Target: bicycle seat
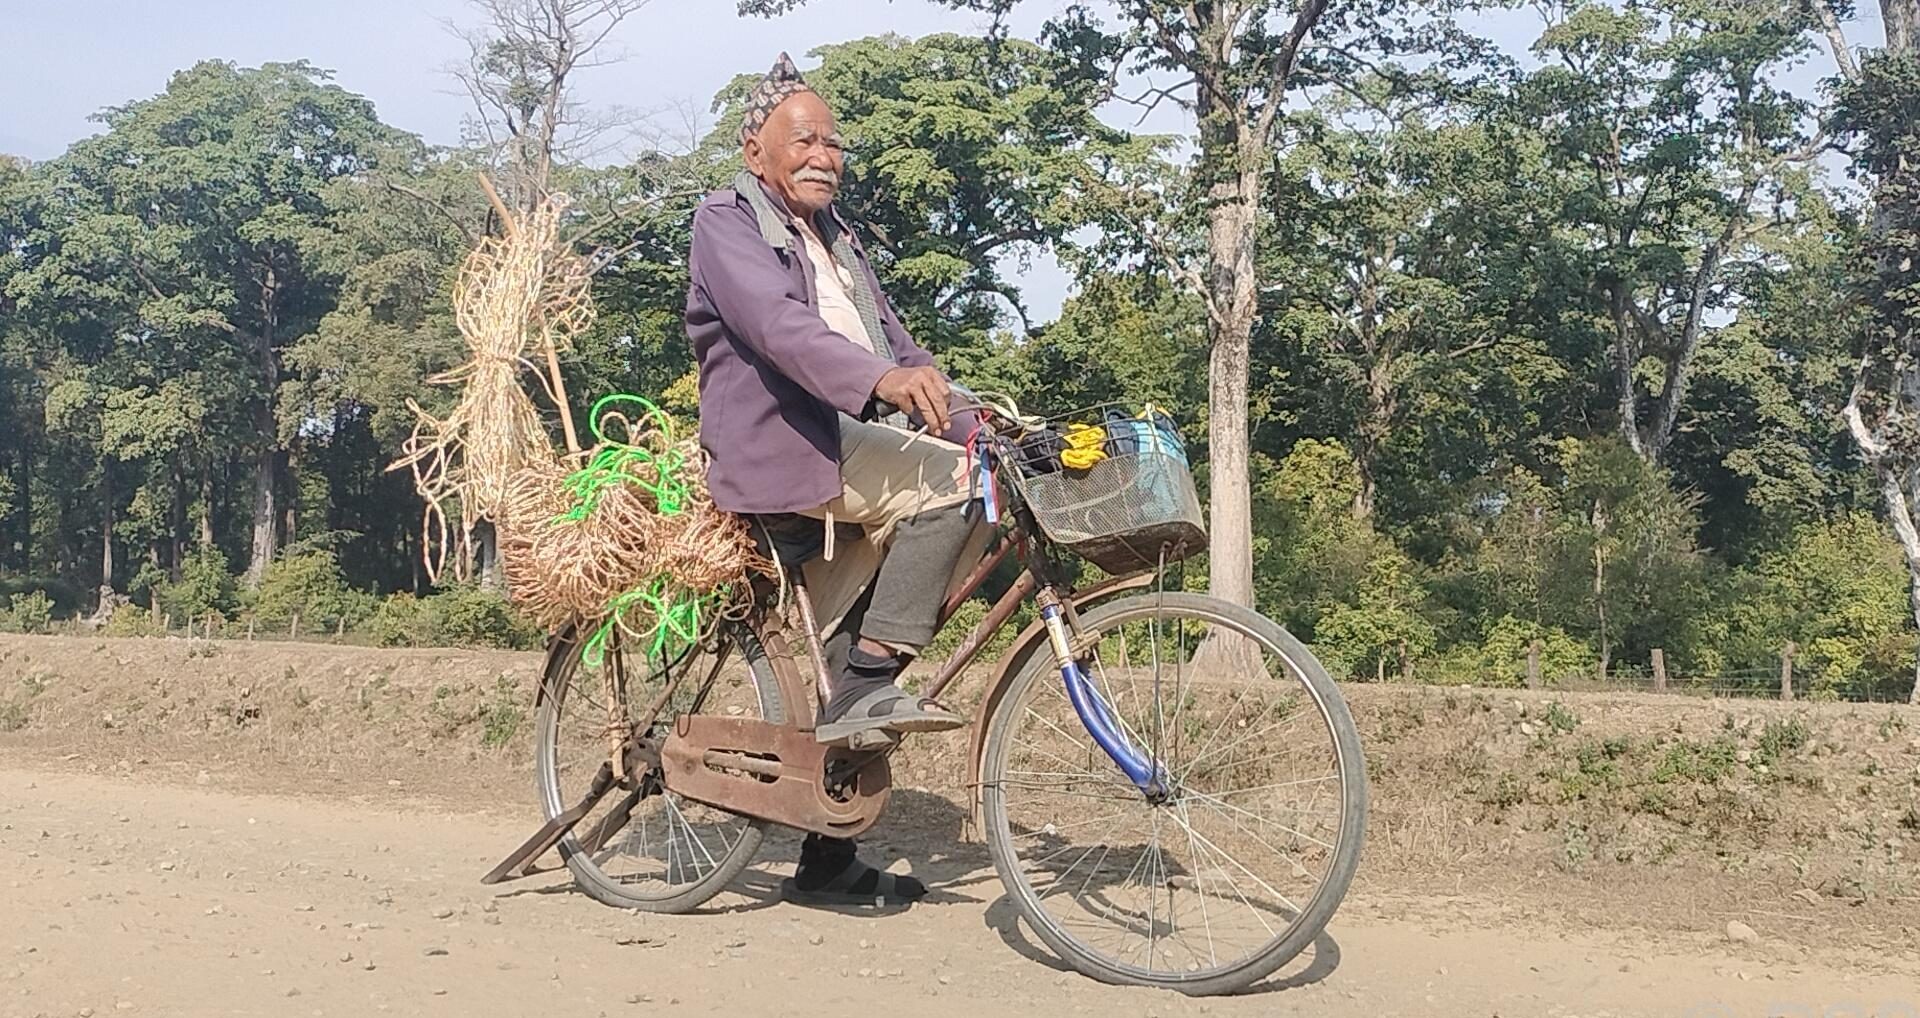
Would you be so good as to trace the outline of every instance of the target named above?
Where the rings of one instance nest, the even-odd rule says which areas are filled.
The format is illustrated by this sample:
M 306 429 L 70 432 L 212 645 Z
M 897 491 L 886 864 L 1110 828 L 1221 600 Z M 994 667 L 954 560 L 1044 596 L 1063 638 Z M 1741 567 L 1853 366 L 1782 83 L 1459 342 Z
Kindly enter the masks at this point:
M 796 570 L 823 554 L 825 543 L 825 526 L 823 521 L 793 513 L 747 514 L 749 529 L 759 554 L 776 559 L 785 569 Z M 843 545 L 865 539 L 865 531 L 859 524 L 836 521 L 836 543 Z

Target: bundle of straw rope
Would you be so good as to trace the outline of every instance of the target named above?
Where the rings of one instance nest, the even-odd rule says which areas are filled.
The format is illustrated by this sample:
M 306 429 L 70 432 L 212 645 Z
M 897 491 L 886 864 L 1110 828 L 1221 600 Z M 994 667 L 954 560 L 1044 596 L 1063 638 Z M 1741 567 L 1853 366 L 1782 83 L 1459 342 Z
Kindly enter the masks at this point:
M 549 631 L 574 623 L 594 630 L 583 653 L 594 664 L 617 633 L 648 654 L 671 654 L 698 639 L 728 597 L 746 592 L 750 572 L 773 568 L 756 554 L 743 520 L 714 507 L 705 487 L 706 461 L 696 439 L 676 437 L 671 418 L 646 400 L 618 393 L 595 404 L 589 423 L 598 444 L 583 453 L 574 428 L 557 354 L 594 321 L 589 265 L 560 238 L 566 196 L 553 195 L 522 216 L 508 211 L 483 176 L 482 184 L 506 228 L 503 236 L 483 239 L 463 265 L 454 292 L 455 319 L 474 356 L 463 366 L 428 380 L 465 387 L 449 416 L 437 419 L 410 402 L 419 422 L 392 469 L 410 468 L 425 502 L 425 565 L 436 580 L 450 557 L 462 578 L 471 564 L 473 527 L 483 519 L 494 523 L 509 596 Z M 558 413 L 568 451 L 556 454 L 541 416 L 518 377 L 529 366 Z M 452 526 L 449 505 L 457 505 L 459 528 Z M 543 354 L 545 374 L 529 356 Z
M 551 629 L 578 620 L 599 620 L 582 653 L 594 664 L 617 632 L 641 652 L 668 657 L 695 641 L 716 616 L 726 595 L 746 590 L 750 571 L 772 569 L 756 553 L 743 520 L 714 507 L 704 485 L 706 460 L 695 439 L 675 437 L 671 418 L 640 397 L 614 394 L 596 404 L 589 423 L 599 442 L 583 467 L 569 474 L 540 465 L 515 473 L 499 526 L 509 591 L 526 612 Z M 608 433 L 616 424 L 625 432 L 621 438 Z
M 480 519 L 498 520 L 514 474 L 527 466 L 558 466 L 542 417 L 520 382 L 521 367 L 532 367 L 528 347 L 539 344 L 549 361 L 550 377 L 534 371 L 549 399 L 560 410 L 570 449 L 577 446 L 559 377 L 557 354 L 594 320 L 587 263 L 559 241 L 559 224 L 569 203 L 564 195 L 548 196 L 523 217 L 509 214 L 483 176 L 482 182 L 507 228 L 503 236 L 483 238 L 464 263 L 454 286 L 453 301 L 456 323 L 473 356 L 465 364 L 427 379 L 430 384 L 464 385 L 461 397 L 446 418 L 436 418 L 409 400 L 417 421 L 400 457 L 389 469 L 410 468 L 425 503 L 423 559 L 430 579 L 436 581 L 449 558 L 463 580 L 473 560 L 472 533 Z M 459 515 L 457 530 L 450 519 L 449 506 Z

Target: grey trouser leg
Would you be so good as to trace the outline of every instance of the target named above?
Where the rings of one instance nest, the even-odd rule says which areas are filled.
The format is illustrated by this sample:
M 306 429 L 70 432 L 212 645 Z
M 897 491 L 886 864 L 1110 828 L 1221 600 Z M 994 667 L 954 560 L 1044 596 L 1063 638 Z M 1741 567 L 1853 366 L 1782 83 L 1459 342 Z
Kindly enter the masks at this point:
M 967 515 L 965 503 L 930 509 L 895 525 L 893 539 L 872 585 L 872 598 L 859 628 L 860 636 L 896 647 L 921 650 L 932 640 L 955 567 L 973 535 L 974 523 Z

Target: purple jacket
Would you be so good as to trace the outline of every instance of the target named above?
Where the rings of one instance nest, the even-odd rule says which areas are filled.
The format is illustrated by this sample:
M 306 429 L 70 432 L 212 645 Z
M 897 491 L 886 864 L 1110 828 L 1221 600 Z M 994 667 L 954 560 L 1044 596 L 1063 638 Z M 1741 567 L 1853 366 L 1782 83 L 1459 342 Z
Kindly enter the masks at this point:
M 894 366 L 931 366 L 932 356 L 915 343 L 882 293 L 858 236 L 848 231 L 867 283 L 876 297 L 885 338 L 896 359 L 891 363 L 829 328 L 818 313 L 813 267 L 782 199 L 762 186 L 783 222 L 762 222 L 746 198 L 731 188 L 709 194 L 694 214 L 685 323 L 699 373 L 701 443 L 712 459 L 708 482 L 715 504 L 723 510 L 748 513 L 784 513 L 816 508 L 840 496 L 839 414 L 860 418 L 880 377 Z M 838 229 L 849 230 L 836 211 L 831 214 Z

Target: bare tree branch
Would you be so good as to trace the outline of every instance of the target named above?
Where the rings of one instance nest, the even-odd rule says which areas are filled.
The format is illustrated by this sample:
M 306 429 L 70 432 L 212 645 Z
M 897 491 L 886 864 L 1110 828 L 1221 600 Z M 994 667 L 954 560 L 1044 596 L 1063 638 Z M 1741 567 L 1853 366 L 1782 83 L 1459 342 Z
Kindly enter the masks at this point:
M 1828 0 L 1811 0 L 1812 6 L 1820 21 L 1834 59 L 1843 77 L 1850 82 L 1859 80 L 1859 70 L 1843 31 L 1840 21 Z
M 1164 100 L 1172 98 L 1178 90 L 1197 84 L 1197 79 L 1190 78 L 1167 87 L 1149 88 L 1137 97 L 1129 97 L 1115 93 L 1114 98 L 1132 105 L 1143 107 L 1141 114 L 1136 120 L 1134 126 L 1139 127 Z
M 1306 0 L 1274 59 L 1269 79 L 1266 103 L 1259 114 L 1253 135 L 1263 143 L 1271 137 L 1272 124 L 1279 109 L 1283 106 L 1287 82 L 1293 71 L 1301 47 L 1305 39 L 1324 12 L 1328 0 Z
M 397 183 L 389 178 L 382 178 L 381 183 L 390 190 L 414 199 L 430 207 L 439 212 L 461 231 L 469 246 L 477 244 L 478 238 L 469 225 L 442 203 L 411 187 Z

